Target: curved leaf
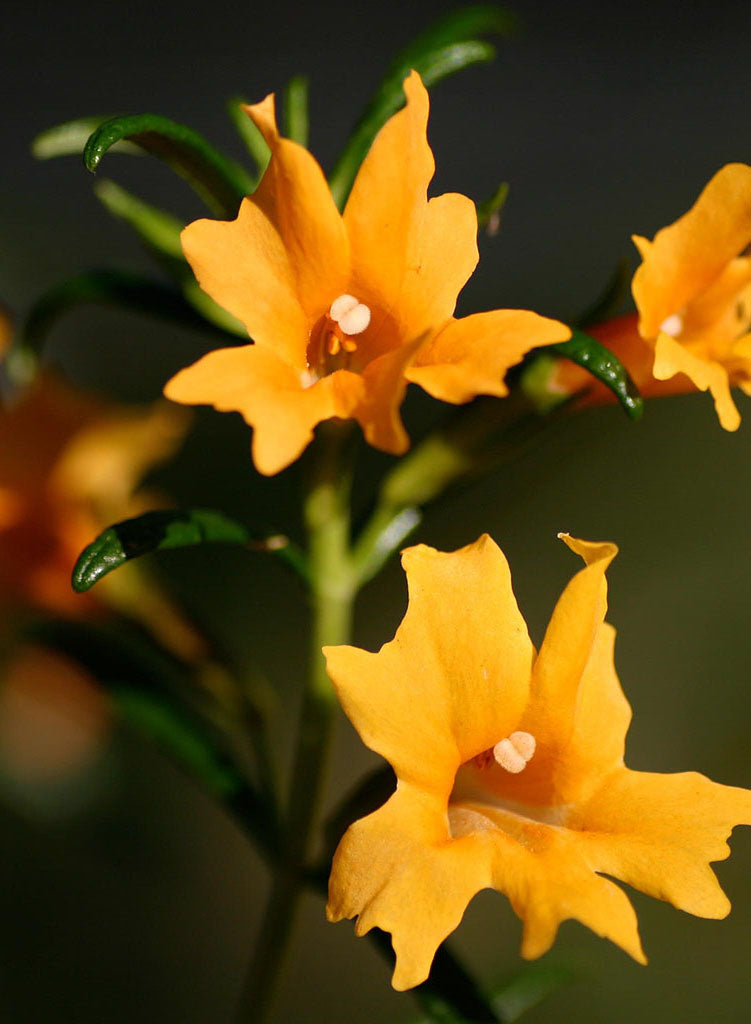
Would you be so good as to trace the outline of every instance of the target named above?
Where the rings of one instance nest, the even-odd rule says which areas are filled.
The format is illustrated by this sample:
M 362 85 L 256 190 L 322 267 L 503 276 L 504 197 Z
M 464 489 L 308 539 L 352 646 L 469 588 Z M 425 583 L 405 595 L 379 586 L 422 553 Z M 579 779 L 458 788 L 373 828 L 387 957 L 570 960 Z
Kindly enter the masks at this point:
M 309 125 L 308 108 L 308 79 L 300 74 L 291 78 L 284 89 L 283 120 L 285 136 L 303 146 L 308 146 Z
M 130 560 L 155 551 L 211 543 L 237 544 L 275 553 L 302 574 L 304 567 L 304 557 L 287 538 L 278 535 L 261 538 L 246 527 L 213 510 L 159 510 L 117 523 L 102 532 L 81 554 L 73 570 L 72 587 L 78 594 L 87 591 L 102 577 Z
M 167 319 L 187 326 L 216 334 L 218 329 L 196 312 L 176 289 L 139 275 L 113 270 L 95 270 L 77 275 L 48 290 L 33 305 L 8 356 L 11 365 L 18 368 L 17 378 L 31 377 L 39 354 L 51 329 L 61 316 L 78 305 L 97 304 L 112 306 Z
M 477 5 L 455 10 L 438 19 L 400 53 L 390 67 L 381 85 L 364 112 L 330 176 L 332 194 L 340 208 L 344 205 L 357 171 L 375 136 L 387 119 L 404 106 L 403 79 L 413 69 L 418 71 L 428 87 L 445 77 L 472 64 L 491 60 L 495 55 L 494 48 L 477 37 L 491 35 L 507 35 L 516 25 L 514 17 L 505 9 L 492 5 Z
M 238 164 L 223 155 L 196 131 L 160 115 L 146 114 L 115 117 L 105 122 L 92 133 L 85 146 L 83 156 L 85 166 L 93 173 L 97 170 L 105 153 L 116 143 L 127 140 L 169 164 L 177 173 L 187 181 L 213 212 L 230 219 L 235 217 L 242 198 L 253 190 L 255 184 L 251 176 Z
M 49 159 L 62 156 L 75 155 L 80 156 L 91 134 L 104 122 L 111 119 L 111 115 L 106 116 L 88 116 L 69 121 L 44 130 L 33 139 L 31 145 L 32 155 L 38 159 Z M 143 151 L 135 145 L 123 140 L 112 148 L 115 152 L 141 155 Z
M 232 97 L 227 103 L 227 109 L 236 130 L 250 155 L 257 165 L 257 179 L 259 179 L 268 165 L 271 155 L 270 149 L 262 134 L 243 108 L 248 105 L 248 101 L 241 97 Z
M 96 183 L 94 187 L 95 194 L 112 215 L 126 222 L 137 234 L 142 242 L 163 268 L 180 285 L 184 298 L 201 316 L 223 331 L 247 340 L 247 331 L 239 321 L 210 298 L 199 286 L 190 267 L 184 257 L 180 237 L 183 226 L 182 222 L 167 212 L 147 203 L 110 180 L 105 179 Z
M 568 341 L 547 347 L 544 352 L 554 352 L 574 362 L 588 371 L 615 394 L 624 410 L 632 420 L 639 420 L 643 411 L 643 401 L 636 386 L 624 366 L 616 356 L 596 339 L 579 330 L 574 329 L 571 337 Z

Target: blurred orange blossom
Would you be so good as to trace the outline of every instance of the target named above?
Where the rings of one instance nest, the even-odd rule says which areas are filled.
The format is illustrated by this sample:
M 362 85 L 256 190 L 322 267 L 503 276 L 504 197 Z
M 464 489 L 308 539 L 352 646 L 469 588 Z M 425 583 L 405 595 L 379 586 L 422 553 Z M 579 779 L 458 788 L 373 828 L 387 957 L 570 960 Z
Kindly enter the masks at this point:
M 183 231 L 183 249 L 203 290 L 244 324 L 254 343 L 211 352 L 167 382 L 165 395 L 186 404 L 211 404 L 220 411 L 239 411 L 254 430 L 252 449 L 255 465 L 264 475 L 278 472 L 295 460 L 311 440 L 315 424 L 332 417 L 357 419 L 369 444 L 396 455 L 405 451 L 409 442 L 398 412 L 408 382 L 415 382 L 438 400 L 463 404 L 479 394 L 505 395 L 504 373 L 534 347 L 567 340 L 569 328 L 528 311 L 497 310 L 454 319 L 457 296 L 479 262 L 475 205 L 465 196 L 450 193 L 427 200 L 435 163 L 426 138 L 429 99 L 418 73 L 412 72 L 404 83 L 407 104 L 380 131 L 360 169 L 342 216 L 337 209 L 320 166 L 305 148 L 278 135 L 273 95 L 245 109 L 270 145 L 272 158 L 256 192 L 243 201 L 236 221 L 199 220 Z
M 574 917 L 645 964 L 634 911 L 626 894 L 603 873 L 698 916 L 722 919 L 731 907 L 708 863 L 728 857 L 727 838 L 735 824 L 751 824 L 751 791 L 715 784 L 698 773 L 660 774 L 628 770 L 623 763 L 625 736 L 632 715 L 612 663 L 615 631 L 604 619 L 607 606 L 606 569 L 618 550 L 614 545 L 561 537 L 586 563 L 565 589 L 556 606 L 539 653 L 534 650 L 512 592 L 509 567 L 501 551 L 488 536 L 452 554 L 419 545 L 402 555 L 409 586 L 409 608 L 394 638 L 375 654 L 347 646 L 324 648 L 328 670 L 345 711 L 367 745 L 389 761 L 397 774 L 397 790 L 384 806 L 348 828 L 335 854 L 329 886 L 328 917 L 333 921 L 356 916 L 358 936 L 375 926 L 391 933 L 396 959 L 393 987 L 406 990 L 426 979 L 437 946 L 457 927 L 471 898 L 488 886 L 506 894 L 523 923 L 522 956 L 535 959 L 551 947 L 561 922 Z

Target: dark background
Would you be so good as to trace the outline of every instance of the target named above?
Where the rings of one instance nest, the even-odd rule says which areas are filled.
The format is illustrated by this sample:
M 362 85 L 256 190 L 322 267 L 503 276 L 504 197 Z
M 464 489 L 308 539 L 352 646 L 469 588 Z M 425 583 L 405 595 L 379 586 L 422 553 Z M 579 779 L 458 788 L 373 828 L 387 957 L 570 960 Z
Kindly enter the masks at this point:
M 500 236 L 483 240 L 481 266 L 460 299 L 460 312 L 515 305 L 567 318 L 592 302 L 636 233 L 650 235 L 682 213 L 721 164 L 751 157 L 748 62 L 751 16 L 747 3 L 621 4 L 518 1 L 522 30 L 514 41 L 500 43 L 498 61 L 442 83 L 434 90 L 431 138 L 437 161 L 436 191 L 457 190 L 481 200 L 503 179 L 512 185 Z M 615 406 L 578 416 L 492 478 L 449 499 L 430 515 L 419 538 L 449 550 L 489 530 L 508 554 L 521 606 L 538 641 L 557 595 L 576 565 L 554 536 L 560 530 L 619 542 L 622 553 L 611 572 L 611 620 L 619 629 L 618 665 L 636 715 L 628 751 L 631 767 L 669 771 L 696 768 L 723 782 L 751 786 L 751 700 L 749 696 L 751 425 L 730 436 L 720 430 L 706 395 L 653 402 L 640 425 L 631 425 Z M 267 881 L 260 863 L 233 825 L 156 753 L 128 733 L 116 732 L 74 800 L 39 799 L 10 789 L 0 819 L 0 1019 L 16 1023 L 230 1022 Z M 20 314 L 43 288 L 89 265 L 145 268 L 146 259 L 125 227 L 110 220 L 91 192 L 89 176 L 75 158 L 35 164 L 27 147 L 38 130 L 77 115 L 151 111 L 188 123 L 242 159 L 223 104 L 231 94 L 257 100 L 299 71 L 311 76 L 312 149 L 328 167 L 393 53 L 449 4 L 420 2 L 371 5 L 236 4 L 215 0 L 198 9 L 175 3 L 11 3 L 4 5 L 0 55 L 2 161 L 0 165 L 0 296 Z M 550 960 L 575 966 L 581 980 L 527 1016 L 531 1024 L 573 1019 L 583 1022 L 746 1021 L 751 923 L 751 836 L 742 830 L 733 838 L 734 860 L 718 868 L 735 908 L 728 922 L 704 922 L 635 895 L 650 967 L 643 969 L 575 923 L 564 926 Z M 305 615 L 286 575 L 250 557 L 198 552 L 163 557 L 162 570 L 192 609 L 238 639 L 280 689 L 279 748 L 286 751 L 305 650 L 296 646 Z M 387 970 L 349 925 L 327 926 L 319 900 L 307 901 L 279 1006 L 279 1021 L 408 1021 L 412 1001 L 389 990 Z M 203 351 L 204 339 L 132 316 L 88 309 L 72 315 L 55 330 L 51 349 L 74 379 L 127 399 L 156 397 L 168 375 Z M 159 477 L 181 501 L 264 514 L 286 528 L 293 518 L 296 470 L 264 482 L 251 471 L 247 432 L 237 417 L 205 413 L 175 467 Z M 472 905 L 454 942 L 491 982 L 518 967 L 519 926 L 503 897 L 485 892 Z M 188 219 L 204 213 L 188 189 L 155 161 L 112 156 L 101 171 Z M 373 649 L 389 637 L 405 606 L 402 576 L 394 565 L 364 592 L 358 608 L 357 642 Z M 340 729 L 331 793 L 340 792 L 375 761 L 344 723 Z

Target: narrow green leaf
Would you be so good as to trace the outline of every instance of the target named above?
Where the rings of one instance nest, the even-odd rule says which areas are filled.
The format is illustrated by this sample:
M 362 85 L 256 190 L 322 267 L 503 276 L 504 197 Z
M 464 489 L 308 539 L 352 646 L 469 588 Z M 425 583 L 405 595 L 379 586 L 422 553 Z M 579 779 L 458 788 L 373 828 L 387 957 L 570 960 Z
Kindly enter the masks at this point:
M 31 641 L 62 652 L 85 667 L 106 691 L 116 698 L 125 690 L 128 696 L 119 705 L 133 725 L 153 739 L 232 813 L 258 846 L 261 853 L 271 859 L 278 855 L 275 815 L 268 803 L 240 773 L 212 729 L 189 703 L 195 682 L 188 668 L 160 649 L 139 630 L 131 630 L 122 620 L 115 626 L 100 623 L 42 619 L 25 624 L 22 634 Z
M 531 1009 L 553 993 L 574 980 L 575 975 L 569 968 L 546 964 L 534 964 L 525 968 L 492 996 L 492 1004 L 502 1024 L 511 1024 L 520 1019 L 527 1010 Z
M 201 316 L 220 329 L 247 340 L 248 336 L 245 327 L 234 317 L 211 299 L 199 286 L 190 267 L 184 257 L 180 237 L 183 226 L 182 222 L 170 214 L 145 202 L 112 181 L 105 179 L 95 183 L 94 192 L 111 214 L 127 223 L 138 235 L 141 241 L 167 273 L 179 284 L 185 299 Z
M 162 260 L 170 264 L 176 263 L 184 267 L 186 263 L 182 250 L 180 235 L 184 225 L 180 220 L 169 213 L 143 201 L 109 179 L 101 179 L 94 184 L 94 191 L 98 199 L 113 216 L 126 222 L 134 229 L 143 243 Z
M 255 183 L 246 170 L 211 146 L 204 137 L 192 129 L 158 115 L 146 114 L 112 118 L 97 128 L 86 143 L 83 156 L 85 166 L 93 173 L 97 170 L 105 153 L 116 143 L 126 139 L 170 165 L 196 192 L 212 211 L 223 217 L 235 218 L 242 198 L 253 190 Z
M 31 152 L 34 157 L 41 160 L 71 155 L 80 156 L 91 134 L 102 124 L 112 118 L 101 116 L 90 116 L 69 121 L 44 130 L 35 137 L 31 144 Z M 143 150 L 128 141 L 121 141 L 113 146 L 113 152 L 141 155 Z
M 307 148 L 309 135 L 308 98 L 308 91 L 309 83 L 306 77 L 298 75 L 289 80 L 285 88 L 283 109 L 284 113 L 284 129 L 283 134 L 288 138 Z
M 242 787 L 242 781 L 227 761 L 219 756 L 215 748 L 190 719 L 162 697 L 130 687 L 112 686 L 110 690 L 118 709 L 126 720 L 160 747 L 190 775 L 196 778 L 217 798 L 224 800 L 233 795 Z
M 96 270 L 77 275 L 48 290 L 38 299 L 29 312 L 9 357 L 20 367 L 26 367 L 29 374 L 33 371 L 38 356 L 51 330 L 60 317 L 76 306 L 88 304 L 97 304 L 115 307 L 162 318 L 187 326 L 216 334 L 218 330 L 195 311 L 175 289 L 142 276 L 120 271 Z
M 628 295 L 632 272 L 630 263 L 626 258 L 618 263 L 612 276 L 602 293 L 591 307 L 580 316 L 577 322 L 579 328 L 584 329 L 608 319 L 615 315 Z
M 117 523 L 105 530 L 81 553 L 73 571 L 72 581 L 73 589 L 79 593 L 87 591 L 100 579 L 129 560 L 160 550 L 212 543 L 237 544 L 271 552 L 276 554 L 301 573 L 305 572 L 304 558 L 288 538 L 277 535 L 261 537 L 244 526 L 213 510 L 159 510 Z
M 488 235 L 495 236 L 500 229 L 501 221 L 501 214 L 506 202 L 509 191 L 509 184 L 505 182 L 499 185 L 495 193 L 487 199 L 476 205 L 478 224 L 478 228 L 485 228 Z
M 248 152 L 257 165 L 257 180 L 259 180 L 269 163 L 271 154 L 269 147 L 260 131 L 243 108 L 248 102 L 240 97 L 232 97 L 227 104 L 227 109 L 235 127 Z
M 554 352 L 574 362 L 584 368 L 605 385 L 615 394 L 627 415 L 633 420 L 638 420 L 643 412 L 643 401 L 636 386 L 625 368 L 618 358 L 596 339 L 575 328 L 569 341 L 547 347 L 544 352 Z
M 359 167 L 376 135 L 387 119 L 399 110 L 405 103 L 402 85 L 405 76 L 413 69 L 419 72 L 428 88 L 445 77 L 470 65 L 491 60 L 495 55 L 494 48 L 477 37 L 492 35 L 507 35 L 516 25 L 515 17 L 504 9 L 493 5 L 477 5 L 454 10 L 438 19 L 400 53 L 390 67 L 381 85 L 364 112 L 330 176 L 332 194 L 340 208 L 344 205 Z

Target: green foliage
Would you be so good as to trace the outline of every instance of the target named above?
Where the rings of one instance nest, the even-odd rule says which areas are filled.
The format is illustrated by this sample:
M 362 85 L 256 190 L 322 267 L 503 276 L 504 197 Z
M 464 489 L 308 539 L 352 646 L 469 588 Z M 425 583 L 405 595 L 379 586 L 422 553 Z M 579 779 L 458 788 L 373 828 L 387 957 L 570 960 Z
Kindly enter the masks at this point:
M 271 155 L 269 147 L 260 131 L 243 108 L 247 105 L 247 101 L 239 97 L 232 97 L 227 104 L 227 109 L 237 132 L 257 167 L 257 181 L 263 173 L 268 165 Z
M 254 539 L 248 529 L 217 512 L 209 510 L 165 510 L 148 512 L 140 516 L 116 524 L 103 531 L 81 554 L 73 571 L 72 584 L 75 591 L 81 593 L 87 591 L 101 578 L 128 561 L 159 550 L 217 542 L 247 545 Z
M 521 1018 L 525 1012 L 537 1005 L 550 995 L 574 980 L 574 974 L 569 968 L 543 963 L 536 963 L 526 967 L 498 990 L 492 997 L 492 1003 L 500 1021 L 504 1024 L 511 1024 Z
M 570 340 L 549 347 L 546 351 L 552 351 L 574 362 L 585 369 L 614 393 L 629 418 L 637 421 L 643 413 L 643 401 L 627 370 L 616 356 L 596 339 L 581 331 L 574 329 Z
M 214 510 L 157 510 L 117 523 L 103 531 L 80 555 L 74 568 L 72 578 L 73 589 L 80 594 L 87 591 L 101 578 L 128 561 L 156 551 L 210 543 L 236 544 L 275 553 L 304 576 L 305 571 L 304 557 L 287 538 L 278 535 L 264 536 Z
M 344 205 L 357 172 L 375 136 L 387 119 L 399 110 L 405 102 L 402 84 L 405 77 L 413 69 L 420 73 L 428 88 L 447 76 L 473 64 L 492 60 L 495 55 L 494 47 L 480 38 L 489 35 L 507 35 L 515 26 L 515 19 L 508 11 L 493 5 L 477 5 L 456 9 L 441 17 L 404 49 L 390 66 L 382 83 L 364 112 L 330 176 L 332 194 L 340 208 Z
M 253 191 L 255 182 L 245 169 L 219 152 L 201 135 L 192 129 L 159 115 L 147 114 L 117 117 L 110 119 L 96 129 L 86 143 L 83 154 L 84 165 L 93 173 L 97 170 L 103 157 L 114 144 L 126 139 L 150 154 L 164 161 L 188 183 L 214 213 L 230 219 L 235 217 L 242 198 Z
M 99 126 L 111 118 L 102 116 L 89 116 L 76 119 L 51 127 L 38 134 L 32 142 L 31 149 L 33 156 L 40 160 L 72 155 L 80 156 L 88 139 Z M 126 141 L 121 141 L 112 147 L 113 152 L 141 155 L 143 151 L 137 146 Z
M 303 146 L 308 146 L 309 128 L 308 105 L 308 78 L 298 75 L 291 78 L 284 89 L 283 120 L 283 135 Z
M 112 215 L 128 224 L 137 234 L 140 240 L 160 265 L 179 285 L 186 301 L 205 319 L 217 327 L 235 336 L 247 338 L 247 331 L 239 321 L 216 303 L 200 288 L 183 254 L 180 237 L 183 226 L 181 221 L 165 211 L 145 202 L 112 181 L 105 179 L 96 183 L 94 187 L 95 194 Z
M 202 783 L 210 793 L 221 800 L 226 800 L 237 792 L 242 786 L 242 782 L 230 764 L 220 756 L 205 734 L 178 708 L 161 696 L 126 686 L 112 686 L 110 692 L 117 708 L 125 720 L 159 747 L 190 775 Z

